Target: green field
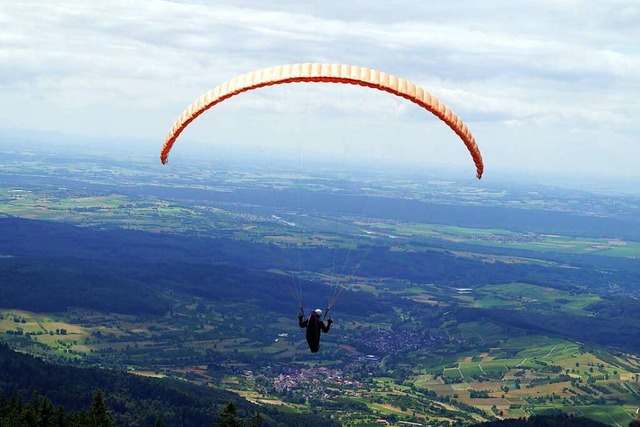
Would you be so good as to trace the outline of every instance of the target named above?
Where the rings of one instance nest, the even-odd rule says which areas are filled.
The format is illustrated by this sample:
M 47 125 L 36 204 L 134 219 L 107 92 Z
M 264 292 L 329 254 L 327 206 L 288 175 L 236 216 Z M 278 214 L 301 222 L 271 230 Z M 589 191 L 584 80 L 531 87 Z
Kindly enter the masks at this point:
M 506 230 L 482 228 L 483 229 L 433 224 L 408 224 L 394 225 L 382 223 L 369 224 L 375 229 L 408 237 L 423 237 L 473 245 L 539 251 L 550 251 L 562 253 L 585 254 L 595 253 L 606 256 L 640 258 L 640 242 L 626 241 L 615 238 L 608 239 L 598 238 L 584 238 L 565 236 L 529 233 L 522 233 Z
M 504 307 L 512 309 L 519 309 L 539 307 L 546 310 L 553 308 L 567 313 L 581 315 L 593 315 L 586 308 L 590 305 L 600 301 L 601 297 L 594 294 L 584 293 L 577 295 L 554 288 L 538 286 L 524 283 L 508 283 L 510 284 L 490 285 L 483 286 L 471 290 L 460 299 L 467 302 L 471 306 L 481 308 L 487 308 Z

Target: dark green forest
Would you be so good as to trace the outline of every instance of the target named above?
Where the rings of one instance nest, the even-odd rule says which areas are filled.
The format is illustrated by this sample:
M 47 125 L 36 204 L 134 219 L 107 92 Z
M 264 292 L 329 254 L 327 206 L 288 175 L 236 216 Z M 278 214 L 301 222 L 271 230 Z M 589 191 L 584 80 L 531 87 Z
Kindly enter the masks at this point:
M 525 419 L 524 418 L 493 421 L 472 425 L 472 427 L 603 427 L 607 425 L 588 418 L 577 416 L 570 416 L 560 413 L 554 413 L 556 414 L 544 415 L 535 415 Z
M 233 402 L 237 408 L 237 418 L 251 420 L 257 411 L 263 416 L 264 426 L 288 426 L 295 425 L 318 426 L 333 426 L 334 422 L 314 415 L 280 411 L 252 404 L 233 393 L 217 388 L 198 386 L 181 381 L 146 378 L 122 372 L 91 368 L 81 368 L 47 363 L 33 357 L 12 351 L 6 344 L 0 344 L 0 405 L 0 415 L 7 421 L 18 415 L 27 420 L 25 425 L 38 425 L 29 422 L 33 413 L 50 413 L 51 424 L 39 424 L 57 427 L 56 420 L 67 420 L 72 425 L 85 426 L 102 424 L 91 424 L 91 417 L 95 410 L 96 393 L 100 390 L 104 397 L 97 396 L 108 409 L 110 419 L 118 426 L 152 426 L 159 423 L 169 426 L 201 426 L 212 425 L 229 402 Z

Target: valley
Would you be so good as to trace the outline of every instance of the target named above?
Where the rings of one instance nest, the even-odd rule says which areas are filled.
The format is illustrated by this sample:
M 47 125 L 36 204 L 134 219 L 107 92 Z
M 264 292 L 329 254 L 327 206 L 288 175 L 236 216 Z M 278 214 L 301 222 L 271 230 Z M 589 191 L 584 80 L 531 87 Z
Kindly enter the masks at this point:
M 365 425 L 379 419 L 437 425 L 463 424 L 563 410 L 622 427 L 632 419 L 640 399 L 640 334 L 638 292 L 640 246 L 637 195 L 595 195 L 560 189 L 504 188 L 495 183 L 477 188 L 445 180 L 386 177 L 379 175 L 348 176 L 326 172 L 228 167 L 215 170 L 187 169 L 167 180 L 162 171 L 134 163 L 74 159 L 73 167 L 61 156 L 29 162 L 16 152 L 0 169 L 0 265 L 3 285 L 0 291 L 0 338 L 13 348 L 58 363 L 120 370 L 144 376 L 185 380 L 191 383 L 234 392 L 252 402 L 319 414 L 347 425 Z M 306 303 L 323 307 L 328 295 L 340 295 L 332 312 L 336 324 L 322 339 L 320 354 L 310 354 L 296 318 L 298 291 Z

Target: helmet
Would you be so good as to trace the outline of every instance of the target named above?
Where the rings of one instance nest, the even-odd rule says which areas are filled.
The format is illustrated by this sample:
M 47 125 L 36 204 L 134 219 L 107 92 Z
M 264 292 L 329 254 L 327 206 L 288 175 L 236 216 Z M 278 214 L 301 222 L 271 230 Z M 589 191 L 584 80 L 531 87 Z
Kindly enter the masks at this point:
M 321 316 L 322 314 L 322 310 L 320 309 L 316 309 L 315 312 L 317 316 Z

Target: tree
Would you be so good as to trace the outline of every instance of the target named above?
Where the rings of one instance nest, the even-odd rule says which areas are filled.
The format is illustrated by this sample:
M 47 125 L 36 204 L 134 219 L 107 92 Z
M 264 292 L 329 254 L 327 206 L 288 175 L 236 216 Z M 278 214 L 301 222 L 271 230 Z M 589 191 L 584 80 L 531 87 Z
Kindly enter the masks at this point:
M 237 410 L 236 406 L 233 402 L 229 402 L 222 410 L 219 414 L 216 423 L 212 426 L 217 427 L 243 427 L 243 422 L 236 417 Z
M 249 427 L 262 427 L 264 422 L 264 421 L 260 413 L 256 411 L 253 416 L 249 422 Z
M 90 407 L 89 414 L 91 420 L 94 426 L 99 427 L 116 427 L 112 420 L 110 416 L 108 408 L 104 400 L 104 393 L 99 388 L 95 393 Z

